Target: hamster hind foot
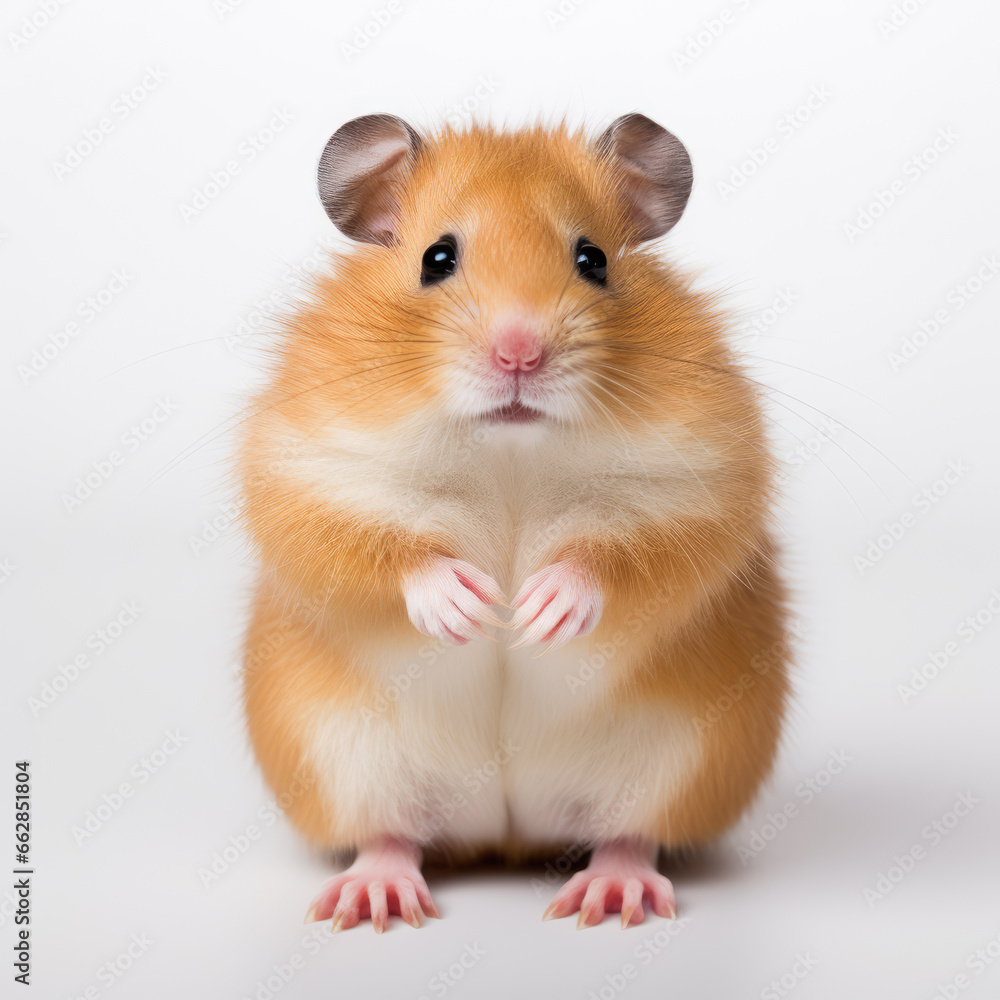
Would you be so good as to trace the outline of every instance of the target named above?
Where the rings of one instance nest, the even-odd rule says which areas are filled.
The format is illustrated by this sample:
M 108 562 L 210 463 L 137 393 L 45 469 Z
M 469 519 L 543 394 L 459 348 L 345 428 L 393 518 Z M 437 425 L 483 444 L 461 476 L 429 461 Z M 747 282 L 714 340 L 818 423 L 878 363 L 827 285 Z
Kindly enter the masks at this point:
M 356 926 L 362 919 L 369 918 L 376 933 L 385 931 L 389 915 L 397 915 L 416 928 L 421 927 L 425 914 L 439 919 L 440 914 L 432 899 L 420 869 L 422 851 L 414 844 L 394 837 L 383 837 L 360 849 L 351 866 L 325 883 L 311 904 L 304 922 L 332 919 L 331 932 L 335 932 Z
M 594 926 L 602 922 L 606 912 L 621 912 L 621 927 L 641 924 L 644 919 L 643 903 L 647 902 L 658 916 L 676 918 L 674 890 L 670 881 L 658 872 L 655 866 L 657 847 L 653 842 L 634 837 L 615 840 L 595 847 L 586 869 L 575 874 L 559 891 L 543 916 L 544 920 L 565 917 L 579 910 L 578 928 Z

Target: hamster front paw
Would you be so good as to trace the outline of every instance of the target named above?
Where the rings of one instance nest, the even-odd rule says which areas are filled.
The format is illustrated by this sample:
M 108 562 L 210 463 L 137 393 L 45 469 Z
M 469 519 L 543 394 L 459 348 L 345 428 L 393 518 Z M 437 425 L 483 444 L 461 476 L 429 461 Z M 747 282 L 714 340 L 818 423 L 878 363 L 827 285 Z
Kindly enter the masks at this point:
M 523 634 L 510 648 L 515 648 L 542 642 L 548 643 L 546 652 L 593 630 L 599 622 L 603 606 L 603 597 L 597 582 L 587 568 L 572 559 L 552 564 L 529 578 L 524 584 L 514 602 L 515 614 L 509 626 L 524 629 Z
M 403 588 L 408 616 L 415 628 L 425 635 L 462 646 L 474 638 L 489 639 L 493 638 L 482 628 L 484 623 L 503 628 L 503 623 L 490 609 L 490 604 L 504 604 L 504 596 L 495 580 L 467 562 L 438 555 L 410 576 L 404 583 Z

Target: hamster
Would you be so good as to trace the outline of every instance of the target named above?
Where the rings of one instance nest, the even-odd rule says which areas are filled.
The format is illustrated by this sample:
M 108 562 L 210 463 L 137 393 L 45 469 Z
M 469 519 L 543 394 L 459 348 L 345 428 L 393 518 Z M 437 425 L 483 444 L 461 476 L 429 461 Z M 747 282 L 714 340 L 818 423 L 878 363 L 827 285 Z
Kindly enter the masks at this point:
M 784 595 L 772 533 L 773 473 L 756 384 L 745 376 L 726 341 L 727 319 L 719 305 L 649 247 L 680 219 L 693 184 L 690 158 L 678 138 L 639 113 L 618 118 L 597 138 L 561 125 L 502 130 L 486 124 L 422 134 L 392 114 L 374 114 L 347 122 L 330 138 L 317 169 L 320 199 L 334 225 L 354 242 L 285 320 L 270 382 L 255 399 L 238 454 L 245 524 L 261 566 L 246 645 L 244 696 L 250 738 L 263 774 L 303 837 L 322 848 L 357 852 L 352 865 L 323 884 L 306 915 L 341 930 L 368 919 L 379 933 L 393 914 L 416 926 L 438 913 L 420 868 L 428 855 L 459 863 L 491 852 L 508 858 L 549 857 L 560 872 L 589 851 L 589 862 L 559 889 L 545 917 L 579 914 L 578 926 L 592 926 L 614 912 L 626 928 L 647 915 L 676 916 L 672 884 L 657 868 L 658 850 L 706 843 L 738 819 L 772 767 L 789 690 Z

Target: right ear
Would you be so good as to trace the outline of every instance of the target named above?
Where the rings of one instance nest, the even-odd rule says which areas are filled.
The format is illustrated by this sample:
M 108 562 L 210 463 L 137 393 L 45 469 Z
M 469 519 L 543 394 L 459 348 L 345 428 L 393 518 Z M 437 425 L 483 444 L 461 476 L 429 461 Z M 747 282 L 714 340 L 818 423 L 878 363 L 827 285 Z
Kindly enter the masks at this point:
M 681 217 L 692 189 L 692 165 L 686 149 L 678 138 L 650 119 L 636 112 L 618 117 L 597 141 L 601 153 L 616 160 L 620 168 L 622 194 L 628 207 L 637 238 L 640 242 L 660 237 L 670 230 Z
M 391 246 L 395 240 L 399 224 L 399 206 L 401 190 L 418 156 L 421 144 L 419 136 L 404 120 L 390 114 L 373 114 L 354 119 L 341 126 L 328 141 L 318 166 L 318 186 L 320 198 L 329 217 L 342 233 L 355 240 Z

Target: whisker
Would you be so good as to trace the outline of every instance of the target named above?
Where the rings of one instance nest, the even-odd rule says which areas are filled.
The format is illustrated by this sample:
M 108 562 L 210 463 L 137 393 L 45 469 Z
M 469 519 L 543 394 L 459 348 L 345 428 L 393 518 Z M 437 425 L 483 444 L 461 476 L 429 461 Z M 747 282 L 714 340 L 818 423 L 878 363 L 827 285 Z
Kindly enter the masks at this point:
M 774 458 L 770 451 L 750 441 L 732 429 L 728 423 L 690 403 L 686 401 L 685 405 L 689 406 L 705 416 L 715 420 L 723 426 L 727 427 L 737 438 L 753 448 L 769 460 Z M 864 516 L 863 510 L 855 497 L 843 481 L 826 461 L 818 453 L 813 452 L 843 489 L 862 515 Z M 793 431 L 782 424 L 778 424 L 776 420 L 765 412 L 763 416 L 776 424 L 805 446 L 805 442 Z M 654 401 L 642 395 L 634 387 L 622 385 L 622 388 L 627 389 L 646 401 L 650 405 L 655 405 Z M 855 458 L 845 451 L 848 456 L 861 471 L 867 475 L 867 471 Z M 602 363 L 602 367 L 607 367 L 606 363 Z
M 647 355 L 669 361 L 694 365 L 735 378 L 740 378 L 765 390 L 766 394 L 777 393 L 795 401 L 838 424 L 878 454 L 912 485 L 914 481 L 893 460 L 874 444 L 847 424 L 837 419 L 822 409 L 791 394 L 762 382 L 743 372 L 723 368 L 688 358 L 681 358 L 627 347 L 623 345 L 609 343 L 596 345 L 643 355 Z M 785 407 L 815 428 L 820 428 L 789 407 Z M 872 479 L 873 484 L 886 496 L 884 490 Z M 833 441 L 834 445 L 844 450 L 839 442 Z M 858 463 L 859 467 L 871 478 L 870 474 Z
M 746 357 L 763 364 L 777 364 L 824 380 L 852 392 L 877 406 L 886 413 L 892 415 L 890 411 L 878 401 L 859 390 L 847 384 L 818 372 L 772 358 L 764 358 L 747 354 Z
M 250 420 L 301 397 L 308 393 L 334 384 L 346 378 L 354 377 L 366 371 L 372 371 L 398 362 L 396 358 L 386 364 L 352 371 L 332 379 L 305 388 L 262 408 L 254 409 L 252 403 L 245 409 L 254 411 L 240 417 L 239 411 L 201 436 L 184 449 L 155 474 L 143 488 L 142 492 L 148 490 L 161 478 L 204 447 Z M 226 427 L 233 420 L 232 426 Z
M 673 450 L 676 455 L 686 466 L 705 492 L 715 508 L 721 512 L 722 509 L 712 492 L 708 488 L 694 469 L 672 442 L 659 432 L 632 407 L 619 398 L 621 403 L 650 429 L 658 437 Z

